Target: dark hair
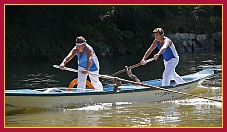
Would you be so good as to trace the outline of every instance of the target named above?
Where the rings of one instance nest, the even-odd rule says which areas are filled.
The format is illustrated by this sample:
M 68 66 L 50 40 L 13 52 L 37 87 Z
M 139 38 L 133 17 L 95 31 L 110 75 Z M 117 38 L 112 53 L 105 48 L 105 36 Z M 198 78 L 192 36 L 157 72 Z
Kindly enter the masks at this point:
M 84 37 L 80 36 L 78 36 L 75 41 L 77 43 L 82 43 L 86 42 L 86 39 Z

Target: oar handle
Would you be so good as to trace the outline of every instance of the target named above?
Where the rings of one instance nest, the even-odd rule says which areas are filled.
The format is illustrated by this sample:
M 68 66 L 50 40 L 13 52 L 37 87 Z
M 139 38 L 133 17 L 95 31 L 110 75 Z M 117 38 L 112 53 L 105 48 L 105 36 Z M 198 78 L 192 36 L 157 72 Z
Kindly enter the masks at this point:
M 133 69 L 137 67 L 141 66 L 141 63 L 136 63 L 138 64 L 135 64 L 131 66 L 128 67 L 129 69 Z M 126 69 L 123 69 L 111 75 L 114 76 L 115 76 L 121 73 L 126 72 Z M 148 63 L 154 60 L 154 58 L 151 58 L 147 60 L 144 62 Z
M 150 62 L 154 60 L 154 58 L 149 58 L 151 59 L 146 60 L 146 63 Z

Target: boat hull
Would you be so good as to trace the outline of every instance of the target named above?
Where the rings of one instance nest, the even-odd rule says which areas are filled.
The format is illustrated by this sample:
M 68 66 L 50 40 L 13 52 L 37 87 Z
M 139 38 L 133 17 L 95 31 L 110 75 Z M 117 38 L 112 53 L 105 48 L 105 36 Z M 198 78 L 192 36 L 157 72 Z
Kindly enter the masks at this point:
M 154 87 L 148 87 L 137 85 L 129 84 L 125 84 L 119 87 L 119 89 L 117 92 L 113 91 L 113 86 L 104 86 L 104 91 L 95 91 L 87 88 L 85 92 L 81 92 L 76 88 L 69 92 L 66 91 L 67 87 L 65 90 L 60 90 L 64 88 L 50 88 L 37 90 L 37 89 L 33 90 L 29 89 L 15 90 L 5 90 L 5 104 L 10 106 L 21 107 L 30 107 L 49 108 L 66 106 L 70 106 L 76 104 L 104 103 L 127 102 L 154 102 L 174 99 L 187 95 L 181 93 L 190 93 L 193 89 L 197 87 L 198 83 L 202 80 L 214 74 L 213 70 L 204 70 L 196 73 L 183 76 L 182 77 L 187 83 L 177 85 L 173 85 L 165 87 L 160 88 L 161 83 L 161 79 L 146 81 L 142 82 L 147 86 L 156 86 Z
M 166 100 L 175 99 L 186 95 L 184 95 L 177 93 L 160 90 L 154 90 L 150 88 L 145 88 L 141 89 L 136 89 L 135 91 L 131 91 L 117 92 L 101 93 L 103 92 L 95 92 L 91 95 L 82 95 L 74 94 L 64 95 L 48 94 L 40 96 L 29 95 L 15 96 L 6 96 L 6 104 L 7 104 L 18 107 L 35 107 L 50 108 L 64 106 L 68 106 L 81 103 L 85 104 L 94 103 L 104 103 L 125 102 L 153 102 Z M 170 90 L 177 91 L 185 93 L 189 93 L 198 85 L 198 81 L 194 82 L 189 85 L 184 85 L 179 87 L 173 88 L 169 88 Z

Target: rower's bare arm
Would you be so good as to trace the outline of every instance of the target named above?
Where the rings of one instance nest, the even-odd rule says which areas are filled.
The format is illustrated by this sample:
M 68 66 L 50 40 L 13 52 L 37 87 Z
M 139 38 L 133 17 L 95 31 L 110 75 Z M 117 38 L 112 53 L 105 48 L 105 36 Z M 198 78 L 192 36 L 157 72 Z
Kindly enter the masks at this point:
M 156 45 L 156 41 L 155 39 L 144 55 L 140 63 L 143 65 L 147 64 L 146 63 L 146 60 L 150 55 L 156 47 L 157 43 Z
M 157 54 L 159 55 L 163 54 L 168 47 L 171 46 L 172 42 L 170 39 L 166 39 L 168 40 L 165 40 L 163 45 Z
M 172 43 L 172 41 L 168 39 L 166 40 L 165 40 L 163 45 L 157 54 L 155 54 L 153 58 L 156 60 L 158 59 L 160 55 L 164 53 L 168 46 L 169 47 Z
M 64 59 L 60 65 L 61 68 L 65 68 L 64 67 L 72 58 L 75 58 L 73 57 L 77 54 L 78 50 L 76 48 L 76 46 L 75 46 Z

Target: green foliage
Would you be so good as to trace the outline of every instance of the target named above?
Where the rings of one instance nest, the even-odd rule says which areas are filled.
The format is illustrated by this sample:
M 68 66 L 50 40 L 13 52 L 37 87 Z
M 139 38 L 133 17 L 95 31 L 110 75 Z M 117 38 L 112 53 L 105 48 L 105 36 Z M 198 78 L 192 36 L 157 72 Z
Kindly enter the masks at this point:
M 6 13 L 5 17 L 6 23 L 6 56 L 7 60 L 55 60 L 57 59 L 62 60 L 68 53 L 74 45 L 75 37 L 81 35 L 85 37 L 90 45 L 95 49 L 96 54 L 104 56 L 109 55 L 113 56 L 117 55 L 134 54 L 144 52 L 149 46 L 152 41 L 152 30 L 157 27 L 162 27 L 166 33 L 186 32 L 191 33 L 206 33 L 210 34 L 222 31 L 222 5 L 94 5 L 14 5 L 6 5 Z

